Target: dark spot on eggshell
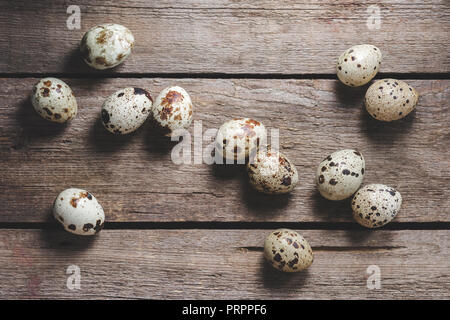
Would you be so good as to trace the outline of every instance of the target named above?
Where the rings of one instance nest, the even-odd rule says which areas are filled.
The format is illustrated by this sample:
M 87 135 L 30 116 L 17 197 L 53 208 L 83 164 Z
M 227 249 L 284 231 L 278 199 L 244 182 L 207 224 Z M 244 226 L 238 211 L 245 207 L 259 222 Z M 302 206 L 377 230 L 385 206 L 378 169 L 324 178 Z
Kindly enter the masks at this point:
M 49 97 L 50 93 L 50 90 L 47 88 L 41 88 L 42 92 L 42 96 L 47 97 Z
M 124 92 L 122 92 L 118 94 L 117 97 L 119 98 L 123 96 L 124 94 Z
M 95 60 L 96 64 L 103 65 L 107 66 L 108 65 L 105 58 L 103 57 L 96 57 Z
M 101 220 L 97 220 L 94 229 L 97 234 L 99 232 L 103 229 L 104 225 L 104 221 L 102 224 Z
M 73 231 L 77 230 L 76 229 L 76 226 L 72 224 L 71 223 L 68 227 L 68 229 L 72 230 Z
M 299 260 L 297 259 L 299 258 L 294 258 L 294 259 L 288 262 L 288 266 L 291 268 L 294 268 L 294 265 L 297 264 Z
M 273 261 L 279 262 L 283 259 L 282 258 L 280 254 L 278 253 L 276 253 L 273 258 L 275 260 Z
M 110 116 L 108 112 L 104 109 L 103 108 L 101 114 L 103 123 L 106 124 L 110 121 Z
M 141 88 L 134 88 L 134 94 L 136 95 L 140 95 L 144 94 L 152 103 L 153 101 L 153 100 L 149 92 Z
M 159 113 L 161 120 L 166 120 L 171 116 L 173 108 L 172 105 L 167 105 L 162 108 L 162 109 Z
M 52 83 L 51 82 L 50 80 L 46 80 L 48 81 L 44 81 L 43 84 L 48 87 L 50 87 Z
M 332 185 L 336 185 L 338 182 L 334 179 L 330 179 L 329 183 Z
M 78 201 L 81 199 L 73 197 L 72 199 L 71 197 L 70 204 L 73 206 L 71 207 L 77 208 Z
M 52 111 L 50 110 L 46 107 L 45 107 L 41 110 L 44 110 L 49 116 L 53 115 Z
M 287 186 L 291 185 L 291 177 L 283 177 L 282 183 L 281 183 L 282 185 Z
M 86 223 L 88 224 L 84 224 L 83 227 L 83 231 L 86 232 L 87 232 L 94 227 L 91 223 Z
M 347 169 L 345 169 L 341 172 L 345 175 L 349 175 L 350 173 L 351 172 Z
M 55 119 L 60 119 L 61 117 L 62 116 L 58 113 L 55 113 L 54 115 Z
M 325 180 L 323 175 L 320 175 L 318 180 L 320 184 L 324 183 L 324 179 Z

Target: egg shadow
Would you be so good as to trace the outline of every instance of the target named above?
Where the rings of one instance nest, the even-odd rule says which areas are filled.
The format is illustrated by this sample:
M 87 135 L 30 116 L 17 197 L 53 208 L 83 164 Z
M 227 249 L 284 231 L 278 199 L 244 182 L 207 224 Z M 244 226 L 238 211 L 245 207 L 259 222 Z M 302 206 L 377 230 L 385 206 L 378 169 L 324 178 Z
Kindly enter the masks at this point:
M 64 58 L 63 65 L 63 71 L 66 73 L 88 73 L 92 72 L 96 70 L 87 65 L 85 61 L 83 59 L 80 51 L 79 46 L 75 46 Z
M 32 140 L 49 139 L 61 135 L 68 128 L 70 121 L 63 123 L 52 122 L 41 117 L 35 110 L 29 97 L 17 103 L 13 108 L 17 110 L 14 116 L 17 126 L 21 128 L 20 133 L 18 134 L 13 146 L 14 149 L 20 149 L 24 147 Z
M 266 259 L 262 255 L 260 264 L 261 264 L 260 272 L 262 280 L 263 285 L 266 289 L 275 290 L 281 290 L 285 293 L 295 293 L 296 290 L 301 288 L 306 285 L 309 277 L 310 276 L 309 269 L 306 269 L 299 272 L 294 272 L 292 273 L 279 271 L 269 264 Z
M 334 84 L 334 90 L 337 101 L 340 107 L 351 108 L 359 107 L 363 103 L 365 94 L 370 83 L 363 86 L 357 87 L 351 87 L 344 84 L 340 81 L 336 80 Z
M 342 200 L 335 201 L 324 198 L 317 189 L 313 190 L 310 196 L 310 200 L 312 204 L 312 209 L 315 215 L 317 215 L 322 220 L 328 221 L 332 221 L 336 222 L 336 220 L 340 221 L 344 220 L 349 222 L 352 213 L 351 208 L 351 199 L 352 197 Z
M 73 256 L 83 252 L 91 247 L 100 235 L 87 236 L 77 235 L 67 232 L 60 223 L 55 220 L 52 212 L 53 208 L 49 207 L 45 220 L 48 227 L 40 229 L 39 238 L 46 249 L 51 250 L 59 255 L 68 255 Z
M 246 170 L 241 177 L 241 189 L 242 199 L 244 204 L 247 208 L 250 213 L 256 216 L 273 217 L 278 215 L 282 213 L 284 208 L 288 205 L 292 195 L 291 193 L 274 195 L 262 193 L 254 189 L 251 185 L 248 178 Z
M 144 143 L 146 151 L 154 156 L 166 159 L 171 153 L 171 151 L 175 145 L 183 142 L 183 137 L 181 136 L 177 138 L 178 140 L 172 141 L 172 137 L 168 136 L 169 132 L 168 130 L 164 129 L 150 116 L 145 125 L 146 125 L 144 139 Z M 193 146 L 189 145 L 189 149 Z
M 361 126 L 363 134 L 373 141 L 382 144 L 394 144 L 399 136 L 407 134 L 410 130 L 414 122 L 415 118 L 416 108 L 409 114 L 405 117 L 401 119 L 389 122 L 382 121 L 374 119 L 365 109 L 365 106 L 363 106 L 364 109 L 361 113 Z
M 139 133 L 139 129 L 135 131 L 128 134 L 115 134 L 108 131 L 103 125 L 100 114 L 93 124 L 90 129 L 89 135 L 88 142 L 96 151 L 108 153 L 112 153 L 117 152 L 124 148 L 127 144 L 131 142 L 134 137 Z

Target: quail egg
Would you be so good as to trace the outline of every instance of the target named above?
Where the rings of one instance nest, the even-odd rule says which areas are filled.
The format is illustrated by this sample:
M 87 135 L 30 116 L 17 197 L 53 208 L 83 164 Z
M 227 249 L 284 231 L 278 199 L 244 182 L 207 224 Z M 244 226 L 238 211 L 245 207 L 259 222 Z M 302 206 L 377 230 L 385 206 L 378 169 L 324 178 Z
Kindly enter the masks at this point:
M 187 129 L 190 125 L 192 121 L 193 108 L 190 96 L 184 89 L 178 86 L 173 86 L 164 89 L 155 100 L 153 107 L 153 119 L 158 123 L 161 128 L 167 129 L 167 136 L 170 136 L 176 129 Z
M 105 69 L 112 68 L 120 64 L 129 56 L 134 46 L 134 39 L 133 35 L 129 29 L 119 24 L 101 24 L 92 28 L 86 32 L 81 41 L 80 48 L 81 53 L 84 60 L 88 65 L 96 69 Z
M 61 192 L 55 199 L 53 207 L 53 214 L 57 221 L 61 223 L 68 232 L 80 235 L 93 235 L 101 231 L 104 225 L 105 217 L 103 209 L 94 196 L 86 190 L 75 188 L 70 188 Z
M 353 216 L 356 221 L 364 227 L 375 228 L 383 226 L 393 220 L 399 211 L 402 203 L 402 198 L 400 193 L 393 188 L 382 184 L 370 184 L 361 188 L 354 196 L 351 203 L 353 212 Z
M 298 182 L 298 172 L 293 163 L 283 154 L 277 151 L 272 150 L 270 146 L 265 147 L 261 147 L 256 154 L 255 158 L 248 162 L 247 167 L 247 171 L 250 183 L 257 191 L 269 194 L 282 194 L 290 192 L 294 189 Z
M 243 161 L 249 157 L 260 145 L 264 145 L 267 140 L 267 131 L 265 127 L 261 122 L 248 118 L 235 118 L 237 119 L 230 120 L 221 125 L 217 133 L 215 141 L 216 145 L 216 152 L 228 161 L 226 162 L 238 160 L 238 162 Z
M 70 87 L 66 83 L 61 80 L 56 78 L 48 77 L 49 78 L 44 78 L 35 84 L 31 97 L 31 101 L 34 108 L 41 117 L 54 122 L 63 123 L 75 117 L 77 113 L 77 102 Z
M 342 200 L 347 198 L 356 192 L 362 183 L 365 169 L 365 162 L 362 155 L 359 151 L 348 149 L 335 152 L 325 158 L 318 167 L 316 173 L 316 182 L 319 191 L 322 196 L 330 200 Z
M 312 250 L 309 244 L 300 234 L 295 231 L 287 229 L 277 229 L 269 234 L 265 239 L 264 250 L 264 255 L 268 262 L 275 268 L 281 271 L 288 272 L 299 272 L 309 267 L 312 263 L 314 258 Z
M 148 91 L 140 88 L 134 88 L 130 87 L 119 90 L 107 98 L 104 103 L 102 108 L 101 115 L 102 122 L 105 128 L 109 131 L 116 134 L 128 134 L 138 129 L 146 120 L 151 112 L 152 104 L 152 99 Z
M 368 89 L 365 96 L 365 104 L 367 112 L 374 118 L 383 121 L 392 121 L 400 119 L 406 116 L 415 109 L 419 96 L 416 90 L 403 81 L 392 79 L 384 79 L 374 82 Z
M 355 86 L 353 87 L 361 86 L 369 82 L 377 73 L 381 64 L 382 56 L 380 49 L 370 44 L 364 44 L 351 47 L 342 53 L 338 60 L 337 67 L 337 76 L 341 82 L 349 86 Z

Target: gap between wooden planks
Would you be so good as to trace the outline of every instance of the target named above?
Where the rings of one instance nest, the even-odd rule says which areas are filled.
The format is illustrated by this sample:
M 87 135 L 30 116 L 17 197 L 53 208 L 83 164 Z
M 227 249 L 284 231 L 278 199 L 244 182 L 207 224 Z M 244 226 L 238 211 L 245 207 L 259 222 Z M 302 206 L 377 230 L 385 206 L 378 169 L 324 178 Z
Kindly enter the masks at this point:
M 262 249 L 267 230 L 104 230 L 96 237 L 75 237 L 62 230 L 8 230 L 2 229 L 0 236 L 0 299 L 34 299 L 51 298 L 74 299 L 86 298 L 109 299 L 130 299 L 143 298 L 166 299 L 259 299 L 450 299 L 450 253 L 448 245 L 450 238 L 450 230 L 374 231 L 301 230 L 302 235 L 310 242 L 316 258 L 310 268 L 297 274 L 286 274 L 278 272 L 264 261 Z M 70 264 L 80 267 L 81 290 L 69 290 L 66 285 L 69 275 L 65 272 Z M 367 267 L 374 265 L 380 268 L 381 288 L 374 290 L 367 289 Z
M 50 209 L 55 196 L 70 185 L 85 188 L 97 197 L 105 209 L 107 221 L 126 222 L 150 221 L 155 222 L 199 221 L 237 222 L 266 221 L 301 222 L 352 222 L 349 200 L 333 202 L 323 199 L 317 192 L 313 181 L 317 165 L 329 153 L 341 148 L 357 148 L 364 154 L 366 161 L 366 174 L 364 183 L 384 183 L 399 189 L 404 199 L 402 208 L 395 222 L 449 222 L 450 141 L 449 136 L 449 80 L 407 80 L 421 95 L 416 111 L 403 120 L 393 123 L 384 123 L 373 120 L 363 108 L 363 98 L 367 86 L 360 88 L 347 88 L 335 80 L 191 79 L 65 79 L 75 92 L 79 106 L 78 116 L 65 127 L 42 120 L 34 111 L 29 101 L 30 91 L 37 78 L 0 79 L 0 99 L 4 102 L 0 112 L 0 198 L 2 205 L 0 222 L 51 222 Z M 171 143 L 161 138 L 148 122 L 134 134 L 126 136 L 115 136 L 108 133 L 99 121 L 101 106 L 105 98 L 120 88 L 130 86 L 148 88 L 154 97 L 163 87 L 176 83 L 186 88 L 191 95 L 195 107 L 194 120 L 202 120 L 203 130 L 217 128 L 227 119 L 242 116 L 252 117 L 261 121 L 269 128 L 279 128 L 281 149 L 295 164 L 299 171 L 300 183 L 290 196 L 272 197 L 254 192 L 247 183 L 245 169 L 241 166 L 177 165 L 171 161 Z
M 129 73 L 226 73 L 330 74 L 335 72 L 336 58 L 347 48 L 358 43 L 370 43 L 379 47 L 383 53 L 382 72 L 446 73 L 450 72 L 450 58 L 448 54 L 448 33 L 450 29 L 450 6 L 448 1 L 409 1 L 393 0 L 381 3 L 377 2 L 355 1 L 340 3 L 325 1 L 257 1 L 229 1 L 225 0 L 203 1 L 166 1 L 157 3 L 145 1 L 121 1 L 115 4 L 89 0 L 77 1 L 81 11 L 81 30 L 69 30 L 66 25 L 68 4 L 62 0 L 45 3 L 37 1 L 9 1 L 1 0 L 0 8 L 0 73 L 66 73 L 93 72 L 79 57 L 78 46 L 84 33 L 90 28 L 100 23 L 117 23 L 125 25 L 133 32 L 136 39 L 136 46 L 133 53 L 125 63 L 112 71 L 98 72 L 96 74 Z M 380 29 L 368 29 L 367 20 L 374 15 L 367 10 L 372 4 L 379 8 Z

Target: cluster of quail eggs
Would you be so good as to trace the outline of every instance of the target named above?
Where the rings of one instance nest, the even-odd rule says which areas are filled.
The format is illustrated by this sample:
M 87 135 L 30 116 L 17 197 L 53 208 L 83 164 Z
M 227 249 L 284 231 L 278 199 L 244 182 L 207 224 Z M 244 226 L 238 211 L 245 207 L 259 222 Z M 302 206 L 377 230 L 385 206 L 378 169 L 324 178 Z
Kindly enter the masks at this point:
M 400 209 L 402 201 L 400 193 L 393 188 L 382 184 L 369 184 L 360 189 L 365 172 L 365 160 L 360 151 L 349 149 L 345 149 L 333 153 L 327 156 L 319 165 L 316 171 L 315 179 L 318 190 L 323 197 L 329 200 L 344 200 L 354 195 L 351 204 L 354 220 L 363 226 L 370 228 L 376 228 L 385 225 L 394 219 Z
M 354 220 L 361 225 L 368 228 L 376 228 L 384 226 L 395 218 L 399 211 L 402 203 L 401 193 L 389 186 L 382 184 L 369 184 L 361 188 L 365 172 L 365 160 L 360 151 L 349 149 L 345 149 L 330 154 L 320 163 L 316 171 L 315 180 L 319 193 L 328 200 L 337 201 L 352 197 L 351 204 Z M 404 81 L 388 78 L 376 81 L 367 90 L 364 101 L 367 112 L 375 119 L 382 121 L 394 121 L 405 117 L 414 110 L 418 101 L 418 92 Z M 289 272 L 301 271 L 311 265 L 313 258 L 312 250 L 304 238 L 296 232 L 288 229 L 280 229 L 274 231 L 267 236 L 264 248 L 264 255 L 271 265 L 282 271 Z M 369 83 L 376 75 L 381 65 L 382 54 L 379 48 L 368 44 L 354 46 L 344 51 L 338 59 L 337 68 L 337 75 L 340 81 L 349 87 L 357 87 Z M 249 166 L 250 181 L 257 190 L 264 192 L 266 183 L 261 183 L 261 179 L 251 175 L 254 171 L 258 173 L 265 170 L 270 170 L 270 162 L 261 168 Z M 299 181 L 295 171 L 295 181 Z
M 216 147 L 214 152 L 227 163 L 246 163 L 247 172 L 250 185 L 257 191 L 265 194 L 274 195 L 286 194 L 293 191 L 299 180 L 298 172 L 293 162 L 288 159 L 286 155 L 266 144 L 267 140 L 267 130 L 261 122 L 248 118 L 237 118 L 224 122 L 218 131 L 215 140 Z M 264 256 L 274 268 L 284 272 L 298 272 L 305 269 L 313 263 L 313 252 L 307 241 L 296 231 L 287 229 L 277 229 L 267 236 L 264 245 Z
M 154 102 L 149 92 L 141 88 L 124 88 L 114 93 L 107 98 L 102 106 L 101 115 L 102 123 L 107 130 L 116 134 L 128 134 L 138 129 L 147 119 L 151 115 L 155 122 L 164 129 L 167 135 L 171 135 L 175 130 L 188 128 L 192 120 L 193 108 L 189 94 L 182 88 L 178 86 L 171 86 L 163 90 Z M 130 54 L 134 46 L 134 38 L 130 30 L 122 25 L 114 24 L 102 24 L 89 29 L 81 40 L 80 51 L 83 59 L 90 66 L 97 69 L 106 69 L 115 67 L 124 61 Z M 55 122 L 63 123 L 74 118 L 77 113 L 77 102 L 72 90 L 66 83 L 59 79 L 53 78 L 44 78 L 35 84 L 31 98 L 32 103 L 37 113 L 45 119 Z
M 116 134 L 127 134 L 135 131 L 144 124 L 148 117 L 153 118 L 156 124 L 161 127 L 168 136 L 180 129 L 186 129 L 191 125 L 193 114 L 193 108 L 190 96 L 184 89 L 178 86 L 171 86 L 163 90 L 154 101 L 148 91 L 142 88 L 130 87 L 121 89 L 115 92 L 104 101 L 100 113 L 103 126 L 110 132 Z M 97 69 L 113 68 L 123 62 L 130 54 L 134 46 L 134 38 L 130 30 L 119 24 L 102 24 L 92 28 L 83 36 L 80 46 L 80 51 L 85 62 L 90 66 Z M 54 201 L 53 212 L 55 219 L 61 223 L 66 231 L 80 235 L 93 235 L 97 233 L 103 228 L 105 219 L 103 208 L 92 194 L 86 190 L 75 188 L 70 188 L 61 192 Z M 34 85 L 31 96 L 32 105 L 38 114 L 45 119 L 53 122 L 64 123 L 72 119 L 77 115 L 78 109 L 77 101 L 69 85 L 57 78 L 49 77 L 40 80 Z
M 415 109 L 419 96 L 416 90 L 403 81 L 389 78 L 376 81 L 367 90 L 365 96 L 365 106 L 368 113 L 374 118 L 381 121 L 391 121 L 398 120 L 405 117 Z M 348 86 L 355 87 L 365 85 L 373 79 L 381 67 L 382 55 L 380 49 L 375 46 L 368 44 L 356 45 L 346 50 L 340 55 L 337 65 L 337 75 L 340 81 Z
M 215 139 L 215 154 L 228 163 L 245 163 L 250 185 L 258 192 L 273 195 L 286 194 L 293 191 L 299 180 L 297 168 L 287 156 L 267 144 L 267 129 L 261 122 L 250 118 L 236 118 L 221 124 Z M 384 226 L 395 218 L 403 202 L 399 192 L 393 188 L 382 184 L 370 184 L 361 188 L 365 172 L 365 159 L 358 150 L 346 149 L 329 154 L 318 166 L 315 178 L 318 190 L 324 198 L 335 201 L 353 197 L 351 204 L 354 219 L 363 226 L 373 228 Z M 192 121 L 193 107 L 189 94 L 182 87 L 175 86 L 164 89 L 154 101 L 149 92 L 143 88 L 128 87 L 116 91 L 105 100 L 101 109 L 101 120 L 105 129 L 115 134 L 126 134 L 136 131 L 150 116 L 168 135 L 189 127 Z M 129 56 L 134 46 L 134 37 L 130 30 L 118 24 L 102 24 L 92 28 L 83 36 L 80 46 L 82 57 L 89 66 L 101 70 L 116 67 Z M 77 235 L 94 235 L 103 228 L 105 220 L 104 210 L 94 195 L 84 189 L 70 188 L 61 192 L 54 201 L 53 214 L 66 230 Z M 390 121 L 401 119 L 414 110 L 418 100 L 418 93 L 404 81 L 392 79 L 382 79 L 372 84 L 365 94 L 365 105 L 369 114 L 377 120 Z M 305 239 L 295 231 L 283 228 L 275 230 L 266 237 L 264 245 L 264 256 L 274 268 L 286 272 L 297 272 L 305 269 L 312 264 L 314 257 L 311 247 Z M 37 113 L 47 120 L 63 123 L 72 119 L 77 115 L 77 103 L 71 88 L 61 80 L 49 77 L 42 79 L 34 86 L 31 101 Z M 380 68 L 382 56 L 381 51 L 373 45 L 364 44 L 351 47 L 340 56 L 337 65 L 337 77 L 346 85 L 354 87 L 365 85 L 374 78 Z

